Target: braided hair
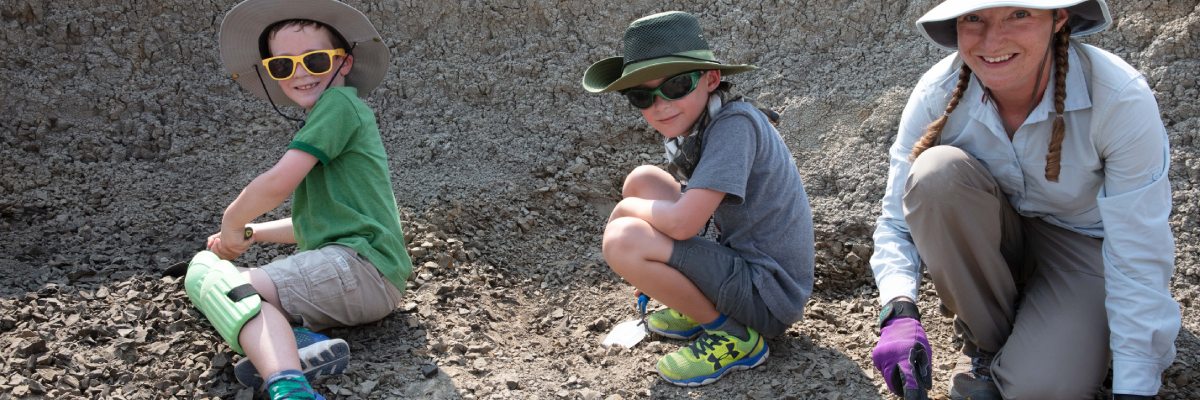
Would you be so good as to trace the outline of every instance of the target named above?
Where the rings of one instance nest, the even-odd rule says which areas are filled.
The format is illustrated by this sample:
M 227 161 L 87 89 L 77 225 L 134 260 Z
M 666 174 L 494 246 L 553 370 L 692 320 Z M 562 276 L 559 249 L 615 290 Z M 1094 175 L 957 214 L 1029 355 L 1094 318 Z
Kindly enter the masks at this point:
M 1054 97 L 1055 119 L 1053 125 L 1046 159 L 1045 178 L 1051 182 L 1057 182 L 1060 172 L 1062 143 L 1065 136 L 1065 124 L 1063 116 L 1066 95 L 1065 84 L 1068 67 L 1068 50 L 1071 31 L 1069 24 L 1065 26 L 1054 35 L 1053 50 L 1055 64 L 1054 87 Z M 970 82 L 971 70 L 965 63 L 961 67 L 957 83 L 945 110 L 943 114 L 928 125 L 924 133 L 914 145 L 909 157 L 911 163 L 922 153 L 939 142 L 940 135 L 947 122 L 949 116 L 957 107 Z
M 1070 32 L 1070 26 L 1066 25 L 1055 37 L 1055 70 L 1054 99 L 1055 115 L 1046 159 L 1045 176 L 1048 182 L 1058 182 L 1060 170 L 1062 143 L 1065 136 L 1065 124 L 1063 116 L 1066 95 L 1065 84 L 1068 67 L 1068 52 Z

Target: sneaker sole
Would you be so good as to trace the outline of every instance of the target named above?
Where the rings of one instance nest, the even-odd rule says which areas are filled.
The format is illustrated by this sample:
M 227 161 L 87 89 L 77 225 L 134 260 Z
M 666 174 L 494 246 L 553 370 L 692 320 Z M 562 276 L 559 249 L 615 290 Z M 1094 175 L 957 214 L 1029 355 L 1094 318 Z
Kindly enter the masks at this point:
M 752 369 L 764 363 L 768 357 L 769 353 L 769 349 L 764 342 L 763 351 L 751 358 L 739 361 L 725 367 L 720 371 L 707 376 L 693 378 L 688 380 L 674 380 L 666 376 L 659 370 L 659 375 L 666 381 L 677 386 L 692 387 L 696 387 L 710 384 L 718 380 L 730 372 Z
M 661 336 L 674 339 L 690 340 L 698 337 L 703 330 L 701 326 L 697 326 L 691 330 L 683 331 L 678 331 L 662 330 L 655 328 L 649 324 L 645 324 L 647 330 L 652 333 Z
M 342 374 L 347 369 L 349 360 L 349 346 L 343 339 L 329 339 L 300 349 L 299 354 L 302 369 L 307 380 L 311 382 L 319 378 Z M 256 369 L 248 358 L 244 358 L 235 364 L 234 372 L 237 381 L 250 388 L 259 389 L 263 382 Z

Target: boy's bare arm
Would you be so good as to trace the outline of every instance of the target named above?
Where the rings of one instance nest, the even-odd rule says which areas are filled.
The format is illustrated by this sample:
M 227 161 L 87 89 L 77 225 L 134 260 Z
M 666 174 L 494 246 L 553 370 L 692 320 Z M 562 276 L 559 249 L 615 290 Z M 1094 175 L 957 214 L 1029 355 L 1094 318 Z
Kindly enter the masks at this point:
M 646 221 L 657 230 L 676 240 L 685 240 L 698 234 L 713 214 L 726 194 L 722 192 L 706 189 L 689 189 L 678 201 L 664 200 L 651 200 L 632 197 L 623 199 L 615 208 L 613 214 L 613 219 L 626 216 L 638 218 Z
M 211 247 L 214 252 L 223 259 L 234 259 L 247 249 L 252 242 L 243 239 L 242 234 L 244 227 L 254 219 L 279 206 L 295 189 L 311 169 L 318 161 L 313 155 L 292 148 L 271 169 L 255 178 L 226 209 L 222 221 L 220 237 Z
M 287 244 L 296 244 L 291 217 L 262 223 L 250 224 L 254 231 L 254 235 L 252 239 L 255 242 L 263 242 Z

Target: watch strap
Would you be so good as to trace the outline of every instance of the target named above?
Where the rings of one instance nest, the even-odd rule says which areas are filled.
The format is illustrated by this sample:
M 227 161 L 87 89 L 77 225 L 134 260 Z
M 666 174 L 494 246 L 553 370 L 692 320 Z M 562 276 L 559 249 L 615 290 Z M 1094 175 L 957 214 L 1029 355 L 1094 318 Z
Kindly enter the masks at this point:
M 921 321 L 919 310 L 916 304 L 910 301 L 897 299 L 890 301 L 884 305 L 881 311 L 876 325 L 881 329 L 886 322 L 897 317 L 909 317 Z

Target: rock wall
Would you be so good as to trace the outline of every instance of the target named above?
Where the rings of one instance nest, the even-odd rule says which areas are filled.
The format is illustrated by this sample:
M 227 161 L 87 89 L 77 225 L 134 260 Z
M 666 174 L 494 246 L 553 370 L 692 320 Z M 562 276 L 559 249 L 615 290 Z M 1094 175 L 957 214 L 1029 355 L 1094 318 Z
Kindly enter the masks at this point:
M 622 177 L 635 166 L 662 158 L 657 136 L 618 95 L 587 95 L 578 83 L 589 63 L 619 53 L 622 30 L 634 17 L 679 8 L 698 15 L 719 58 L 759 65 L 760 71 L 731 77 L 737 88 L 782 113 L 781 131 L 793 151 L 812 200 L 817 225 L 819 282 L 815 299 L 872 298 L 875 289 L 866 264 L 887 170 L 886 150 L 893 140 L 900 113 L 916 78 L 947 52 L 927 44 L 912 23 L 937 2 L 854 0 L 732 2 L 636 1 L 618 5 L 604 2 L 511 0 L 434 2 L 387 0 L 374 2 L 348 1 L 371 18 L 393 51 L 386 81 L 370 97 L 390 155 L 396 194 L 408 225 L 462 239 L 474 260 L 493 264 L 517 287 L 555 288 L 582 270 L 604 270 L 598 244 L 605 216 L 618 199 Z M 0 141 L 0 296 L 17 297 L 63 278 L 98 273 L 118 277 L 145 274 L 195 251 L 217 227 L 222 211 L 244 185 L 279 159 L 294 129 L 265 103 L 249 96 L 224 74 L 216 47 L 219 24 L 234 1 L 172 1 L 86 0 L 67 2 L 5 0 L 0 8 L 0 85 L 3 89 Z M 1170 220 L 1177 239 L 1177 272 L 1172 286 L 1193 328 L 1197 322 L 1197 285 L 1200 281 L 1200 148 L 1200 73 L 1200 0 L 1116 1 L 1109 3 L 1116 21 L 1110 30 L 1083 40 L 1118 54 L 1145 74 L 1157 97 L 1171 141 L 1175 210 Z M 246 260 L 263 262 L 292 250 L 268 246 L 248 252 Z

